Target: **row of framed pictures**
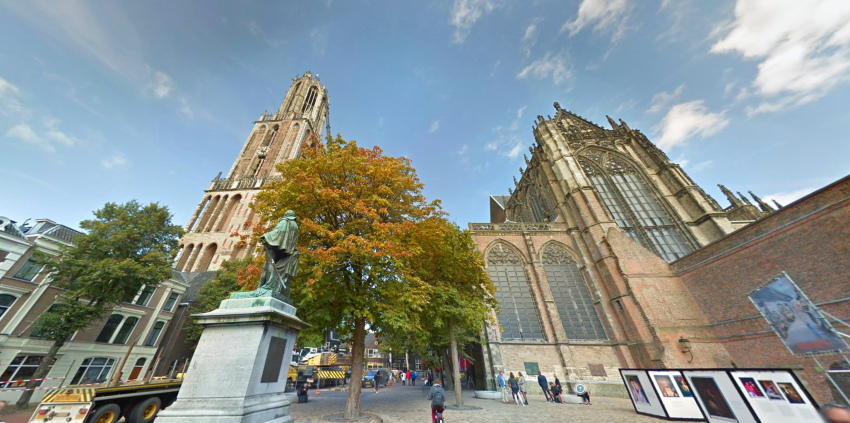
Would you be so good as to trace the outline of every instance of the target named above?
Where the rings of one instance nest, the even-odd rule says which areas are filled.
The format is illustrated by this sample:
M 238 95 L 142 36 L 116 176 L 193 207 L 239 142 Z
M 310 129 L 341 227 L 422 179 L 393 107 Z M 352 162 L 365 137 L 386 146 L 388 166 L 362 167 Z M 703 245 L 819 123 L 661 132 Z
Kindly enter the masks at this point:
M 791 370 L 758 369 L 620 369 L 621 375 L 637 413 L 673 420 L 692 420 L 719 423 L 738 422 L 742 423 L 781 422 L 794 423 L 821 422 L 816 403 Z

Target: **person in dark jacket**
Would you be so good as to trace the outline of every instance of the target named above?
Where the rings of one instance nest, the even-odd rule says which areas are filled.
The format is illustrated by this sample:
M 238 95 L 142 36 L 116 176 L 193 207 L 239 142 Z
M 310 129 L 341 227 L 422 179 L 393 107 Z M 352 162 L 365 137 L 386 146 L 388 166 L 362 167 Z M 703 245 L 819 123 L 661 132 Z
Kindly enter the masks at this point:
M 444 390 L 438 381 L 435 381 L 432 385 L 429 391 L 428 399 L 431 400 L 432 418 L 432 423 L 436 423 L 436 416 L 437 412 L 443 413 L 445 406 L 445 394 Z
M 542 389 L 548 403 L 552 401 L 551 391 L 550 393 L 549 389 L 548 382 L 545 376 L 539 371 L 538 374 L 538 383 L 541 388 Z

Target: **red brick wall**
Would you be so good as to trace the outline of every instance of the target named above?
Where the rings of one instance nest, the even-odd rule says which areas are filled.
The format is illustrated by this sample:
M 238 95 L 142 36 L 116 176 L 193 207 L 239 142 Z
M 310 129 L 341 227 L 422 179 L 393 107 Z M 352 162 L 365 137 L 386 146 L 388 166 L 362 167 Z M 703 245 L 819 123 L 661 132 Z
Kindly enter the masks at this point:
M 834 302 L 821 305 L 824 310 L 843 319 L 850 319 L 850 301 L 836 301 L 850 296 L 850 177 L 841 180 L 791 205 L 691 254 L 674 263 L 673 268 L 682 279 L 737 365 L 741 367 L 789 367 L 798 369 L 798 374 L 820 402 L 832 401 L 832 394 L 823 372 L 817 370 L 813 359 L 794 357 L 773 332 L 747 297 L 753 290 L 763 286 L 782 271 L 789 275 L 814 303 Z M 839 360 L 840 356 L 818 357 L 825 366 Z M 839 326 L 846 333 L 848 328 Z

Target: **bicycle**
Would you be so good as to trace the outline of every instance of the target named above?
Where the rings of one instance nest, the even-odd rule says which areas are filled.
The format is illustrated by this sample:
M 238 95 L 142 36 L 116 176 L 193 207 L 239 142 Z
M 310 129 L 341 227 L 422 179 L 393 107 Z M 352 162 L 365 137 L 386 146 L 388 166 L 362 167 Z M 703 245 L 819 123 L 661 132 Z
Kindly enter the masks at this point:
M 435 415 L 435 423 L 445 423 L 442 412 L 444 411 L 437 409 Z

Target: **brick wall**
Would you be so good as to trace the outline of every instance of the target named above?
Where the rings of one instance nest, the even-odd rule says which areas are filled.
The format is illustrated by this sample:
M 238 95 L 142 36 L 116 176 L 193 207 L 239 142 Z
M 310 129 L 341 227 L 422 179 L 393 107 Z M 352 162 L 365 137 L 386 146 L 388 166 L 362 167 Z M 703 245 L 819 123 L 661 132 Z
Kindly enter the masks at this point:
M 847 177 L 673 263 L 673 267 L 697 302 L 735 363 L 740 367 L 783 367 L 796 369 L 798 374 L 819 402 L 831 402 L 833 395 L 823 372 L 817 369 L 814 359 L 794 357 L 783 344 L 747 297 L 753 290 L 762 287 L 781 272 L 786 272 L 815 304 L 819 304 L 826 311 L 844 319 L 850 318 L 850 241 L 850 177 Z M 824 367 L 841 360 L 840 356 L 818 356 Z M 848 328 L 838 325 L 838 329 L 846 333 Z

